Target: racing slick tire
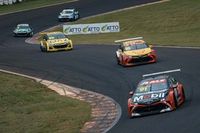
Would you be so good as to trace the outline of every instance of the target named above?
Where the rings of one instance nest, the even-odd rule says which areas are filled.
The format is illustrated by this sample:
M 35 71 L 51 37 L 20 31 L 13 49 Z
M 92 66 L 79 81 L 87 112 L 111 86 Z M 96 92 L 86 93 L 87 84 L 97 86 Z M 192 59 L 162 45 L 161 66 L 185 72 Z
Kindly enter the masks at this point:
M 135 117 L 131 116 L 131 113 L 128 113 L 128 117 L 129 119 L 133 119 Z
M 60 18 L 58 18 L 58 22 L 63 22 L 64 20 Z
M 131 111 L 128 111 L 128 118 L 131 119 L 134 117 L 131 115 Z
M 33 32 L 32 31 L 29 35 L 29 37 L 32 37 L 33 36 Z
M 133 117 L 129 114 L 128 113 L 128 118 L 131 119 L 133 119 Z
M 43 52 L 47 52 L 47 48 L 43 46 L 40 44 L 40 50 Z
M 76 21 L 76 19 L 75 14 L 72 19 L 72 21 Z
M 174 91 L 173 95 L 175 110 L 178 106 L 178 93 L 176 89 L 174 89 Z
M 116 56 L 117 64 L 120 65 L 120 61 L 118 57 L 117 58 L 117 54 Z
M 13 33 L 13 37 L 17 37 L 17 34 L 15 33 Z

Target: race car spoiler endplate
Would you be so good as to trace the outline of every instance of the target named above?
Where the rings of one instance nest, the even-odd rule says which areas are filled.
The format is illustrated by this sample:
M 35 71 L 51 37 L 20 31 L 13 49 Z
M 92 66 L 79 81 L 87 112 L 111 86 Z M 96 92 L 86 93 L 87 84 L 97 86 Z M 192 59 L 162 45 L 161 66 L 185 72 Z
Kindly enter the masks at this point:
M 182 70 L 180 69 L 173 69 L 175 70 L 171 70 L 159 72 L 147 74 L 142 75 L 143 78 L 152 76 L 164 74 L 169 73 L 176 72 L 180 72 Z
M 133 38 L 130 38 L 118 40 L 115 41 L 115 43 L 123 42 L 127 41 L 136 40 L 143 39 L 143 37 L 137 37 Z

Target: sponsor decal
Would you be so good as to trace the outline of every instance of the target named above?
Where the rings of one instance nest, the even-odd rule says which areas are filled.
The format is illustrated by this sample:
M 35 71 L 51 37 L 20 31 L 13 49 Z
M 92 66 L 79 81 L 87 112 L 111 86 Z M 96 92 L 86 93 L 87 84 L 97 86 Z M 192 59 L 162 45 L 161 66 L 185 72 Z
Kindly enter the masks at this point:
M 138 102 L 142 100 L 149 99 L 160 98 L 164 98 L 165 97 L 165 93 L 161 92 L 163 93 L 158 93 L 148 94 L 137 96 L 134 97 L 133 102 Z
M 64 34 L 69 35 L 86 34 L 92 34 L 105 33 L 116 32 L 120 32 L 120 29 L 119 22 L 112 22 L 108 23 L 101 23 L 85 24 L 81 24 L 67 25 L 63 25 L 63 30 Z
M 154 84 L 159 83 L 165 83 L 166 81 L 166 79 L 158 79 L 160 80 L 156 80 L 146 81 L 141 84 L 142 85 Z

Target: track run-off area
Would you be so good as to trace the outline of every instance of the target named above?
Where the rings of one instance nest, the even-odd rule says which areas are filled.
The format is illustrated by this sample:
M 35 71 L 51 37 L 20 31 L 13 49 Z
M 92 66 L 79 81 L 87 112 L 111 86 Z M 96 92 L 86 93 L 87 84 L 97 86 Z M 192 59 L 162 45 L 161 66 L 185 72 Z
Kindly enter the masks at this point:
M 57 15 L 63 8 L 70 7 L 77 7 L 81 13 L 81 17 L 86 17 L 103 13 L 119 9 L 126 8 L 137 5 L 157 1 L 155 0 L 127 0 L 123 1 L 117 0 L 82 0 L 72 3 L 49 7 L 28 11 L 4 15 L 0 16 L 0 27 L 1 31 L 0 42 L 0 68 L 32 76 L 57 82 L 100 93 L 110 97 L 120 104 L 123 113 L 115 126 L 107 132 L 114 133 L 144 133 L 148 132 L 161 133 L 185 133 L 187 132 L 196 133 L 200 131 L 199 122 L 200 124 L 200 102 L 199 104 L 200 97 L 200 70 L 200 49 L 184 48 L 156 47 L 158 58 L 158 62 L 154 64 L 143 65 L 125 68 L 116 64 L 115 53 L 117 46 L 113 45 L 75 45 L 74 50 L 65 52 L 67 51 L 48 53 L 42 53 L 39 48 L 39 45 L 29 44 L 25 43 L 25 38 L 14 38 L 12 35 L 13 28 L 19 23 L 29 23 L 33 28 L 35 33 L 59 24 L 57 21 Z M 143 74 L 180 68 L 182 72 L 173 74 L 177 79 L 183 83 L 186 95 L 186 102 L 179 108 L 175 111 L 167 113 L 151 115 L 132 119 L 129 119 L 127 113 L 127 100 L 129 91 L 136 88 L 136 84 L 141 80 Z

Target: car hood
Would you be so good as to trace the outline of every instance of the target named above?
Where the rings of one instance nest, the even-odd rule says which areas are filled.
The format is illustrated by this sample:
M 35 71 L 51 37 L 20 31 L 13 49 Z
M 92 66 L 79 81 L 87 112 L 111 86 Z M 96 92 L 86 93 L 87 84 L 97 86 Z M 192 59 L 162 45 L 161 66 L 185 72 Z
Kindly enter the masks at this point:
M 17 29 L 14 31 L 19 32 L 29 32 L 29 29 Z
M 70 13 L 66 13 L 68 14 L 64 13 L 65 14 L 62 13 L 59 15 L 64 16 L 72 16 L 74 14 Z
M 59 44 L 68 43 L 69 41 L 69 39 L 67 38 L 63 38 L 65 39 L 60 39 L 48 40 L 47 42 L 50 44 Z
M 146 49 L 132 50 L 128 51 L 124 51 L 124 55 L 125 54 L 129 56 L 140 56 L 145 55 L 151 52 L 152 51 L 151 48 L 144 48 Z
M 163 90 L 154 92 L 142 93 L 137 93 L 133 95 L 132 99 L 134 103 L 143 104 L 151 104 L 155 102 L 158 102 L 163 99 L 168 95 L 168 90 Z

